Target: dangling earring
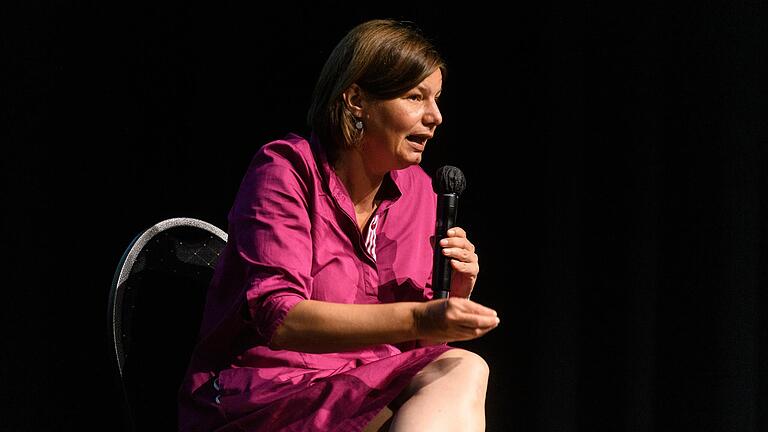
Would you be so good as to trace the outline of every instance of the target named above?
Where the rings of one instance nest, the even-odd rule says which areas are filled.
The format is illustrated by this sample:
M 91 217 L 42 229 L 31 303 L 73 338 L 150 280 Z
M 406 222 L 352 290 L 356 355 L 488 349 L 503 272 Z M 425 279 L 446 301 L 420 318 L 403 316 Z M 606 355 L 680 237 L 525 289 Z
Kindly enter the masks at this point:
M 355 124 L 355 128 L 360 131 L 362 131 L 363 127 L 363 125 L 362 121 L 358 120 Z

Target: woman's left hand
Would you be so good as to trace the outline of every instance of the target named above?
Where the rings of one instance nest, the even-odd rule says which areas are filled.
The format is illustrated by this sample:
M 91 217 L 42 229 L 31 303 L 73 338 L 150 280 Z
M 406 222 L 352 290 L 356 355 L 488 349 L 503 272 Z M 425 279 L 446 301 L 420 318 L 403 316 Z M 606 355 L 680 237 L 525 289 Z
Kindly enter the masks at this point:
M 451 259 L 452 272 L 451 283 L 451 296 L 456 297 L 468 298 L 474 287 L 479 271 L 478 255 L 475 252 L 475 247 L 467 238 L 466 231 L 459 227 L 453 227 L 447 231 L 447 237 L 440 241 L 440 245 L 445 256 Z

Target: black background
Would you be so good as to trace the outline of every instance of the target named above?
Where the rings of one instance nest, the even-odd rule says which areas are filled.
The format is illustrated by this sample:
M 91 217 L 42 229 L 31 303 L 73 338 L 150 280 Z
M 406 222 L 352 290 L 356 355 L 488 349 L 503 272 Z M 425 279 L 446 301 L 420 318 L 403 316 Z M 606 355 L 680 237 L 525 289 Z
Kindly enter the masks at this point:
M 2 5 L 1 118 L 3 260 L 1 405 L 3 430 L 119 430 L 120 409 L 106 323 L 108 291 L 117 262 L 134 234 L 167 217 L 196 217 L 226 228 L 226 215 L 249 160 L 260 145 L 292 131 L 305 132 L 304 117 L 317 74 L 334 44 L 352 27 L 365 19 L 387 17 L 414 21 L 435 41 L 449 64 L 441 107 L 445 118 L 422 163 L 427 172 L 447 163 L 461 167 L 469 181 L 458 216 L 479 251 L 482 271 L 474 299 L 499 311 L 502 325 L 486 337 L 463 345 L 485 356 L 492 369 L 487 405 L 488 431 L 667 431 L 768 431 L 768 375 L 766 205 L 766 70 L 768 6 L 760 1 L 668 3 L 533 2 L 503 6 L 482 2 L 372 4 L 331 2 L 326 4 L 231 2 L 24 2 Z

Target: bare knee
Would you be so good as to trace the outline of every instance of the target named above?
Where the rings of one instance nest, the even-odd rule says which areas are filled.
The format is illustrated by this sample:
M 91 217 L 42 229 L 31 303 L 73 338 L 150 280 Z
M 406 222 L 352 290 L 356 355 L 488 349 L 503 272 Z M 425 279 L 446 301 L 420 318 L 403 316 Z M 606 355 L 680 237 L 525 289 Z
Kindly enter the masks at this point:
M 436 361 L 443 359 L 458 359 L 457 367 L 462 369 L 462 373 L 473 379 L 487 383 L 490 370 L 486 361 L 478 354 L 462 349 L 451 349 L 438 357 Z
M 412 396 L 426 392 L 437 392 L 445 395 L 452 392 L 459 392 L 463 397 L 470 396 L 469 399 L 477 399 L 484 400 L 489 373 L 489 366 L 481 356 L 463 349 L 451 349 L 438 357 L 417 373 L 407 387 L 395 400 L 393 406 L 398 407 Z M 467 392 L 471 388 L 476 392 Z M 474 394 L 477 398 L 471 398 Z
M 484 400 L 489 373 L 489 366 L 482 357 L 472 352 L 461 349 L 451 349 L 438 357 L 414 377 L 409 389 L 405 393 L 406 398 L 415 393 L 421 392 L 437 384 L 442 389 L 461 389 L 462 394 L 469 396 L 474 392 L 467 392 L 468 389 L 474 389 L 478 397 Z

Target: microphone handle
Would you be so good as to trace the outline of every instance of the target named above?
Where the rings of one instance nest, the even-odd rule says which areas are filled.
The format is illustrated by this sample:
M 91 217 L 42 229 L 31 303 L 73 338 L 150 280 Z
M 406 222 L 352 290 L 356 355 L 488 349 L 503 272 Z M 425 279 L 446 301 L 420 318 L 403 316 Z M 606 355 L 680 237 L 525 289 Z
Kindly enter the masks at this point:
M 433 254 L 433 272 L 432 283 L 434 295 L 434 299 L 449 298 L 452 269 L 449 258 L 443 255 L 440 241 L 447 236 L 447 231 L 455 225 L 457 213 L 458 199 L 458 195 L 450 193 L 448 194 L 438 194 L 435 229 L 435 242 Z

